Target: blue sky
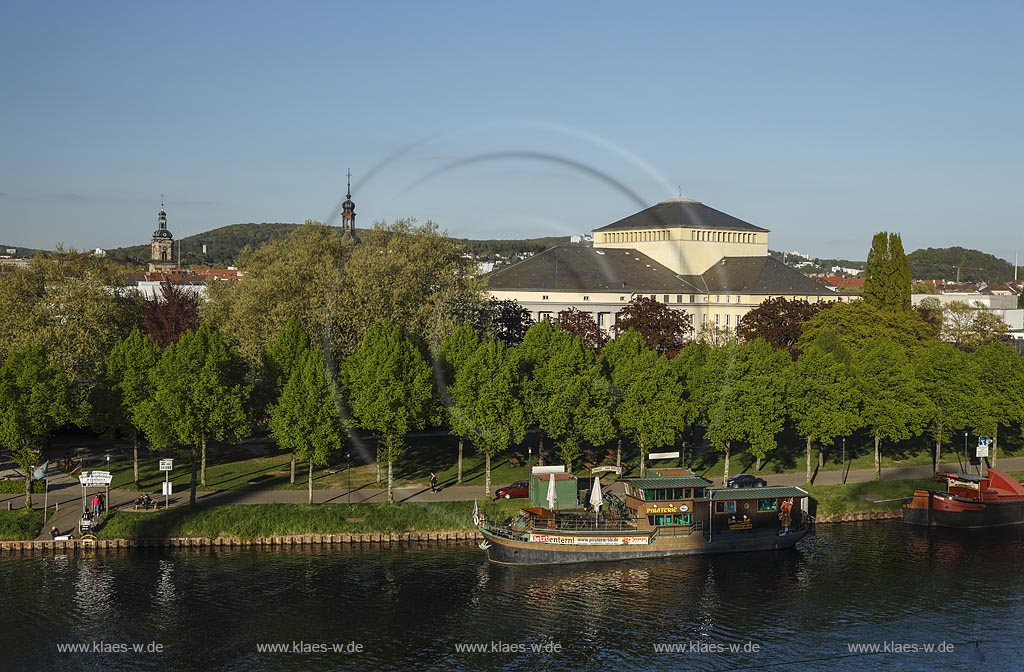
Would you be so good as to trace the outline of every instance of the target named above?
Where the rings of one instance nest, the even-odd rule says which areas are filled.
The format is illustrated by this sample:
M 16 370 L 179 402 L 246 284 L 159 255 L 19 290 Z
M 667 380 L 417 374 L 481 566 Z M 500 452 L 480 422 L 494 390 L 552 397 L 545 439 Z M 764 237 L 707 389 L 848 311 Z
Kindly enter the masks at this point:
M 452 235 L 479 238 L 529 237 L 589 232 L 678 192 L 771 230 L 771 248 L 863 259 L 876 230 L 899 231 L 907 249 L 963 245 L 1012 260 L 1024 219 L 1019 204 L 1024 176 L 1022 2 L 696 3 L 388 3 L 0 2 L 0 22 L 0 243 L 40 247 L 106 248 L 148 242 L 164 193 L 172 232 L 179 238 L 236 222 L 337 221 L 346 170 L 351 168 L 359 226 L 406 216 L 435 221 Z

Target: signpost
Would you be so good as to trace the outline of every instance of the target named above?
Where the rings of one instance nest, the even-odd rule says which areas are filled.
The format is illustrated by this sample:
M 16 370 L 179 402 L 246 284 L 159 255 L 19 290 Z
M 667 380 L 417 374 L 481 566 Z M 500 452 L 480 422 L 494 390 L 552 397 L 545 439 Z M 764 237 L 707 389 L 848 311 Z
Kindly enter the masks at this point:
M 82 489 L 82 495 L 83 511 L 87 510 L 86 496 L 87 488 L 92 487 L 104 487 L 106 490 L 104 500 L 104 510 L 109 509 L 109 487 L 112 481 L 112 476 L 111 472 L 105 471 L 88 471 L 80 473 L 79 478 Z
M 172 485 L 169 479 L 169 475 L 173 468 L 173 458 L 164 458 L 159 461 L 159 470 L 165 472 L 165 480 L 163 484 L 163 494 L 165 497 L 165 509 L 169 507 L 169 495 L 172 494 Z
M 990 450 L 992 443 L 992 439 L 985 437 L 978 437 L 978 445 L 976 451 L 976 457 L 980 460 L 989 457 Z M 984 462 L 981 462 L 979 469 L 979 474 L 984 476 Z

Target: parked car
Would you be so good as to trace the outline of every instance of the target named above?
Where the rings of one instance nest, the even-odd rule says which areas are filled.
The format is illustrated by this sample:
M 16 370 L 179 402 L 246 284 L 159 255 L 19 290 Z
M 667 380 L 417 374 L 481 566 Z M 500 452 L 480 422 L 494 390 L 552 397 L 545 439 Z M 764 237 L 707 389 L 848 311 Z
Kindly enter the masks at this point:
M 495 499 L 504 498 L 504 499 L 521 498 L 525 498 L 529 496 L 529 485 L 528 481 L 518 481 L 495 491 Z
M 768 483 L 763 479 L 754 475 L 740 474 L 732 477 L 727 480 L 727 487 L 732 488 L 759 487 L 765 487 Z

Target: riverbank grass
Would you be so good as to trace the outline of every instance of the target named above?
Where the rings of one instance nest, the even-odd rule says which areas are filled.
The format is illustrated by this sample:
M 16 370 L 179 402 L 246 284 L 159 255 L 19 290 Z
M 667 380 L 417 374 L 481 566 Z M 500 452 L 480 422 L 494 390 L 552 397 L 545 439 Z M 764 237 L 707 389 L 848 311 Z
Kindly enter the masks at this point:
M 98 531 L 98 537 L 133 539 L 189 537 L 254 539 L 260 537 L 309 534 L 378 533 L 399 533 L 417 531 L 472 530 L 473 502 L 407 502 L 399 504 L 373 503 L 351 504 L 255 504 L 251 505 L 231 504 L 212 506 L 186 506 L 150 512 L 123 510 L 111 511 Z M 481 502 L 480 509 L 490 518 L 505 518 L 518 512 L 520 501 Z
M 23 540 L 33 540 L 40 534 L 44 521 L 44 516 L 42 510 L 31 510 L 19 509 L 12 511 L 0 511 L 0 540 L 6 541 Z

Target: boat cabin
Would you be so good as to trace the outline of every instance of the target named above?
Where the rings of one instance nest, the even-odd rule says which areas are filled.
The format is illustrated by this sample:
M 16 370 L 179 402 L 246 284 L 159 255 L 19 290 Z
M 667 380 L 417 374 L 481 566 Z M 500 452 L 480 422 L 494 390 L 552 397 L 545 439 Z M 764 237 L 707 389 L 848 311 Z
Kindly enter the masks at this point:
M 778 530 L 787 512 L 793 530 L 802 524 L 808 493 L 800 488 L 789 486 L 774 486 L 753 488 L 715 489 L 710 481 L 685 470 L 660 470 L 645 478 L 624 478 L 625 506 L 636 520 L 638 530 L 659 530 L 661 534 L 672 533 L 681 529 L 688 533 L 699 529 L 707 533 L 734 532 L 738 533 L 767 529 Z

